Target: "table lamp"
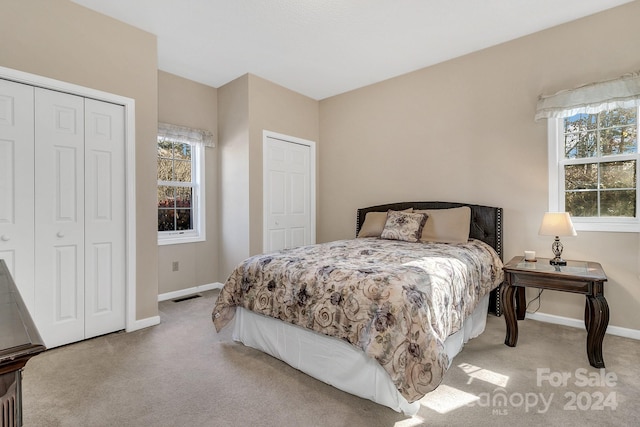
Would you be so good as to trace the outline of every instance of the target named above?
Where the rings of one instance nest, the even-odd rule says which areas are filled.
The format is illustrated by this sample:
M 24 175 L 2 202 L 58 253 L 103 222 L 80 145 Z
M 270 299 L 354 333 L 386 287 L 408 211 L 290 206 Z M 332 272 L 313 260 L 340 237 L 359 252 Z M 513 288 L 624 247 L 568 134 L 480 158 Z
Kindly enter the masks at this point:
M 552 245 L 552 251 L 556 257 L 550 260 L 551 265 L 565 265 L 568 263 L 560 257 L 564 248 L 560 241 L 559 236 L 576 236 L 577 234 L 570 217 L 569 213 L 565 212 L 547 212 L 544 215 L 539 231 L 539 235 L 555 236 L 555 239 Z

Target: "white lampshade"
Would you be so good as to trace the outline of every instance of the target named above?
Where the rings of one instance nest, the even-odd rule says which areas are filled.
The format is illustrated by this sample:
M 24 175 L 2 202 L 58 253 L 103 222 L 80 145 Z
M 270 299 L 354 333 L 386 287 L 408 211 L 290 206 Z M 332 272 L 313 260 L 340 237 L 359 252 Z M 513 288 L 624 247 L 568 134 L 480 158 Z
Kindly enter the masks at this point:
M 539 231 L 539 235 L 560 236 L 575 236 L 577 235 L 570 216 L 568 212 L 546 212 L 544 215 Z

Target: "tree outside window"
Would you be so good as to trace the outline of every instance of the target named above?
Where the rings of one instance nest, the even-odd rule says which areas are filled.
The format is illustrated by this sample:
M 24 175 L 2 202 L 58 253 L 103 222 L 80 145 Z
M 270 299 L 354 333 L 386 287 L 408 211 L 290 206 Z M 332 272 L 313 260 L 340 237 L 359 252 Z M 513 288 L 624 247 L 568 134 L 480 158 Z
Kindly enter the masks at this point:
M 193 165 L 192 148 L 190 144 L 173 141 L 169 139 L 159 139 L 158 146 L 158 231 L 179 231 L 190 230 L 194 229 L 192 209 L 193 189 Z
M 637 141 L 638 125 L 638 108 L 618 108 L 593 114 L 579 113 L 563 119 L 563 139 L 564 143 L 563 156 L 560 161 L 564 179 L 564 210 L 576 217 L 600 218 L 605 217 L 636 218 L 637 195 L 638 145 Z

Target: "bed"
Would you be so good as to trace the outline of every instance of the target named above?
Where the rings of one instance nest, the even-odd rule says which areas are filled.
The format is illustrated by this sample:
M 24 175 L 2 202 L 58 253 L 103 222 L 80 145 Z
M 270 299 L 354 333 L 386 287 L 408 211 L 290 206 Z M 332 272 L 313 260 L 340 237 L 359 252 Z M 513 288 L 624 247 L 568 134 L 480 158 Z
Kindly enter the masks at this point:
M 420 398 L 437 387 L 455 356 L 467 341 L 483 332 L 488 311 L 500 316 L 500 285 L 502 281 L 502 208 L 447 202 L 403 202 L 357 209 L 356 238 L 294 248 L 248 258 L 234 270 L 222 289 L 212 312 L 213 323 L 218 331 L 233 320 L 233 339 L 269 354 L 314 377 L 347 392 L 373 401 L 409 415 L 418 412 Z

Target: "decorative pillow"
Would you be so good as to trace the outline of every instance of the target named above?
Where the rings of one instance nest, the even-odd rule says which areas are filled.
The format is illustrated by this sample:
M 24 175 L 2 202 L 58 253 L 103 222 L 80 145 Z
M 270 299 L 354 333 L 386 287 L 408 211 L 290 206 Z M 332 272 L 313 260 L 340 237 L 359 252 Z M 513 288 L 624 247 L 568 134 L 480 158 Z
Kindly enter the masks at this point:
M 420 238 L 423 228 L 427 219 L 427 214 L 421 213 L 410 213 L 394 211 L 388 211 L 385 225 L 380 237 L 384 239 L 399 240 L 410 242 L 418 242 Z
M 467 206 L 447 209 L 421 210 L 416 210 L 415 213 L 424 213 L 428 215 L 429 219 L 423 228 L 420 241 L 427 242 L 450 243 L 454 244 L 467 242 L 469 238 L 471 215 L 471 209 Z
M 368 212 L 357 236 L 358 238 L 369 237 L 380 237 L 384 228 L 387 218 L 387 212 Z M 409 208 L 401 212 L 412 212 L 414 208 Z

